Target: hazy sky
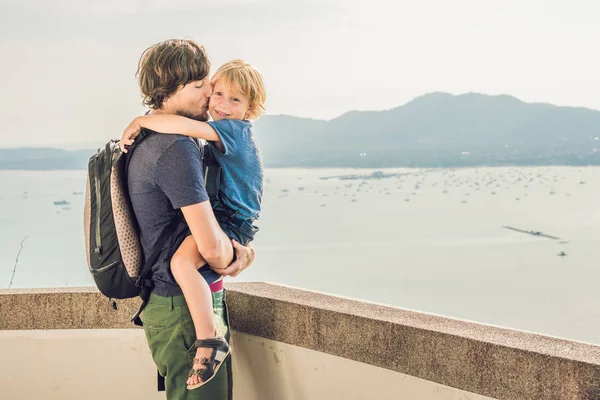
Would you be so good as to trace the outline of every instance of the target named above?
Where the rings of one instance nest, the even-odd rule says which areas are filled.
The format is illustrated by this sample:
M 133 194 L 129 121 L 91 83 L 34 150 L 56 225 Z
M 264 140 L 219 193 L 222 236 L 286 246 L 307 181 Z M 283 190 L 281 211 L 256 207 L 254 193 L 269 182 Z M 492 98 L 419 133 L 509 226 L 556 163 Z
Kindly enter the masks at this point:
M 223 0 L 207 1 L 97 0 L 0 0 L 0 89 L 0 147 L 48 145 L 78 147 L 120 136 L 125 125 L 142 110 L 135 74 L 138 58 L 145 48 L 165 38 L 192 38 L 205 45 L 215 68 L 231 58 L 243 58 L 257 66 L 265 78 L 268 94 L 267 113 L 330 119 L 350 110 L 376 110 L 393 108 L 427 92 L 510 94 L 529 102 L 543 102 L 600 109 L 600 3 L 596 0 L 369 0 L 297 1 Z

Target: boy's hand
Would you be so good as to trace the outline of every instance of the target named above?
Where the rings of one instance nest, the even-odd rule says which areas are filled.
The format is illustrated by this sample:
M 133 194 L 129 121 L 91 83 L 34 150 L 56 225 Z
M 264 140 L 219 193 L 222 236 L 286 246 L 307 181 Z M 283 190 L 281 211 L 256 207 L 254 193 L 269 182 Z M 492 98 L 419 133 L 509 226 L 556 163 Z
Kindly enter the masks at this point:
M 253 247 L 249 244 L 246 246 L 241 245 L 236 241 L 232 239 L 231 241 L 236 255 L 236 260 L 225 269 L 217 269 L 214 271 L 224 276 L 236 277 L 240 273 L 249 266 L 251 265 L 254 260 L 255 256 L 255 251 Z
M 128 153 L 128 147 L 133 144 L 134 140 L 139 134 L 141 130 L 141 127 L 138 122 L 136 118 L 129 124 L 123 133 L 122 137 L 120 141 L 119 145 L 121 149 L 124 153 Z

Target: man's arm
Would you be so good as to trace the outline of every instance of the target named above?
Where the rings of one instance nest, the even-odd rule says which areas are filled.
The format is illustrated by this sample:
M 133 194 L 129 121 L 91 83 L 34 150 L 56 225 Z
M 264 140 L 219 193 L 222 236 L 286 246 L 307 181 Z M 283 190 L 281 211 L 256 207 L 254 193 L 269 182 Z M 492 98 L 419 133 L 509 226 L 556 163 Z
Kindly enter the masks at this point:
M 191 231 L 193 237 L 197 245 L 199 252 L 211 267 L 218 269 L 224 269 L 228 267 L 233 258 L 233 250 L 231 242 L 227 236 L 221 229 L 215 217 L 209 201 L 203 202 L 180 208 Z
M 220 227 L 214 216 L 210 203 L 208 201 L 181 208 L 185 219 L 191 231 L 199 252 L 211 267 L 218 273 L 224 276 L 228 276 L 235 277 L 253 263 L 255 256 L 255 250 L 250 244 L 243 246 L 234 240 L 230 240 Z M 232 264 L 233 252 L 235 251 L 236 259 Z
M 231 241 L 221 229 L 214 215 L 204 186 L 202 166 L 202 160 L 196 144 L 189 140 L 179 140 L 171 145 L 158 160 L 155 172 L 156 183 L 168 197 L 173 207 L 181 209 L 195 241 L 199 252 L 216 272 L 225 275 L 235 276 L 252 263 L 254 256 L 254 251 L 251 247 L 235 246 L 236 262 L 230 265 L 233 255 L 233 250 Z

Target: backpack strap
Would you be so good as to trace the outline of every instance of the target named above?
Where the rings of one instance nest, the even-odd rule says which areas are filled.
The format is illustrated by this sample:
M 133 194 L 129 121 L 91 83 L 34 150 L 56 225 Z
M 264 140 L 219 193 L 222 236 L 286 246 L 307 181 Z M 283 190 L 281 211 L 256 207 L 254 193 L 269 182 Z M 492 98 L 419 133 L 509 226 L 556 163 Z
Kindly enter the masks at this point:
M 127 175 L 131 158 L 133 152 L 139 143 L 149 136 L 151 133 L 151 131 L 149 131 L 144 128 L 142 128 L 140 133 L 135 139 L 133 143 L 133 144 L 125 146 L 128 152 L 126 153 L 125 168 L 126 175 Z
M 160 373 L 157 369 L 157 391 L 166 391 L 165 382 L 165 378 L 161 375 L 160 374 Z
M 204 185 L 210 201 L 213 208 L 216 203 L 220 188 L 220 183 L 222 171 L 222 167 L 217 162 L 210 148 L 210 144 L 201 144 L 197 138 L 191 138 L 199 149 L 202 158 L 204 178 Z
M 204 148 L 203 161 L 204 174 L 204 178 L 205 188 L 209 197 L 211 204 L 216 204 L 220 188 L 220 184 L 222 168 L 216 161 L 212 155 L 210 148 Z

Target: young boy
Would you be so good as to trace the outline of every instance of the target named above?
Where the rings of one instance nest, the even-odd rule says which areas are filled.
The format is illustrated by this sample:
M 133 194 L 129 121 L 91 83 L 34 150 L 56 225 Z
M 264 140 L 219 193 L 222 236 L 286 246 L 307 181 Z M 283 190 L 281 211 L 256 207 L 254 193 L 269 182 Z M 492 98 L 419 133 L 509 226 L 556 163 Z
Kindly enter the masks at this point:
M 156 114 L 137 117 L 124 131 L 121 141 L 121 148 L 126 152 L 126 146 L 131 144 L 142 128 L 162 133 L 175 132 L 186 136 L 207 140 L 213 157 L 222 169 L 221 179 L 217 201 L 212 205 L 215 216 L 223 231 L 232 239 L 244 245 L 250 242 L 258 230 L 254 223 L 259 217 L 263 185 L 263 174 L 262 161 L 248 120 L 256 120 L 264 110 L 266 94 L 261 76 L 254 67 L 242 60 L 233 60 L 220 67 L 212 78 L 213 93 L 210 99 L 208 109 L 213 121 L 203 122 L 176 115 Z M 198 340 L 217 339 L 224 342 L 217 331 L 213 317 L 212 303 L 208 284 L 199 276 L 198 269 L 206 264 L 191 235 L 184 240 L 171 260 L 171 269 L 174 277 L 181 288 L 189 308 Z M 187 382 L 187 389 L 194 389 L 203 385 L 213 378 L 230 350 L 226 341 L 219 351 L 210 347 L 198 347 Z

